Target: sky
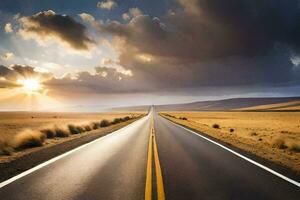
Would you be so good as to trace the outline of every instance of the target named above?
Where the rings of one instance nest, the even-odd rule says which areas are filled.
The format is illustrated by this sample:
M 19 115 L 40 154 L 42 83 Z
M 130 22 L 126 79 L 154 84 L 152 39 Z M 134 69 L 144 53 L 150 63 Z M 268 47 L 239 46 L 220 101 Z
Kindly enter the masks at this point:
M 300 0 L 262 0 L 258 1 L 248 0 L 95 0 L 1 0 L 0 5 L 0 110 L 99 111 L 111 107 L 151 104 L 165 104 L 237 97 L 284 96 L 299 96 L 300 90 Z

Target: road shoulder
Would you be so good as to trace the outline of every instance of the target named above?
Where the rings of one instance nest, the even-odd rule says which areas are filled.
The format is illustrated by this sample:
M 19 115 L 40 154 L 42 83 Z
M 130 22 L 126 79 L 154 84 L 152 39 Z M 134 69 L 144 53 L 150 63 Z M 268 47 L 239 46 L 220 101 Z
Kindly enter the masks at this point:
M 279 164 L 267 159 L 257 155 L 251 152 L 234 145 L 233 144 L 215 137 L 207 133 L 205 133 L 191 126 L 187 126 L 186 124 L 182 123 L 180 123 L 180 121 L 160 114 L 161 117 L 176 124 L 194 132 L 205 137 L 222 145 L 230 149 L 255 161 L 281 174 L 299 182 L 300 182 L 300 172 L 286 166 L 282 165 Z
M 68 140 L 58 143 L 54 145 L 46 145 L 42 147 L 38 147 L 30 149 L 29 151 L 14 159 L 8 162 L 0 163 L 0 182 L 4 181 L 27 170 L 32 168 L 44 162 L 71 150 L 82 145 L 104 136 L 124 127 L 140 119 L 141 118 L 137 118 L 129 121 L 128 122 L 124 122 L 108 127 L 88 132 L 80 137 L 68 138 Z

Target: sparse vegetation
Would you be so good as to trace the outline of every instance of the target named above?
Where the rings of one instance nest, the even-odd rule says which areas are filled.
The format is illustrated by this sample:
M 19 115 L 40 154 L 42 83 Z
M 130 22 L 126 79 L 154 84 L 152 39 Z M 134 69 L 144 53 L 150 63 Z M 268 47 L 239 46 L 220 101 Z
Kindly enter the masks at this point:
M 53 130 L 49 128 L 45 129 L 42 129 L 41 131 L 44 135 L 45 133 L 46 138 L 54 138 L 56 136 L 56 132 Z
M 91 131 L 92 129 L 90 125 L 85 125 L 84 128 L 85 131 Z
M 104 119 L 100 122 L 99 126 L 102 127 L 106 127 L 110 125 L 110 122 L 108 120 Z
M 0 138 L 0 155 L 11 155 L 13 151 L 13 149 L 8 143 L 6 140 Z
M 112 124 L 116 124 L 122 122 L 122 119 L 120 118 L 115 118 L 112 122 Z
M 92 124 L 92 128 L 95 130 L 99 128 L 100 128 L 100 123 L 96 122 L 93 122 Z
M 68 128 L 71 134 L 79 134 L 80 133 L 75 125 L 70 124 L 69 123 Z
M 70 133 L 67 131 L 61 128 L 57 127 L 55 127 L 56 138 L 57 137 L 69 137 Z
M 181 117 L 178 119 L 185 120 L 189 120 L 185 117 Z
M 78 126 L 76 126 L 76 128 L 78 131 L 78 133 L 82 133 L 86 131 L 85 130 L 84 127 Z
M 276 139 L 275 139 L 273 143 L 273 147 L 281 149 L 286 149 L 287 148 L 287 144 L 286 146 L 285 142 L 283 138 L 278 138 Z
M 300 117 L 300 112 L 237 112 L 216 112 L 212 111 L 204 112 L 180 112 L 160 113 L 164 116 L 177 123 L 209 135 L 241 149 L 252 153 L 281 165 L 288 167 L 300 172 L 300 127 L 299 123 Z M 183 116 L 188 118 L 190 120 L 180 120 Z M 216 123 L 220 128 L 217 126 L 212 127 Z
M 46 136 L 42 133 L 39 131 L 35 131 L 28 129 L 19 133 L 14 137 L 13 142 L 13 146 L 17 149 L 22 149 L 26 148 L 42 146 L 45 140 Z
M 252 132 L 251 131 L 250 136 L 256 136 L 259 135 L 255 132 Z
M 45 139 L 49 139 L 57 137 L 58 138 L 63 138 L 68 137 L 72 134 L 78 134 L 94 130 L 101 128 L 110 126 L 110 125 L 119 123 L 124 122 L 136 118 L 144 116 L 145 115 L 139 115 L 133 114 L 132 116 L 118 117 L 109 119 L 113 121 L 111 122 L 107 119 L 103 119 L 99 122 L 90 122 L 88 125 L 87 123 L 80 125 L 69 124 L 66 126 L 62 124 L 56 125 L 55 124 L 51 126 L 45 126 L 48 128 L 37 128 L 36 131 L 29 129 L 22 129 L 16 134 L 10 137 L 5 138 L 0 135 L 0 155 L 10 155 L 16 150 L 20 151 L 21 150 L 28 148 L 43 146 Z M 31 116 L 28 116 L 27 119 L 35 120 L 39 117 L 32 118 Z M 49 116 L 48 118 L 60 118 L 62 117 L 56 116 Z
M 212 127 L 216 129 L 220 129 L 220 125 L 218 124 L 213 124 Z

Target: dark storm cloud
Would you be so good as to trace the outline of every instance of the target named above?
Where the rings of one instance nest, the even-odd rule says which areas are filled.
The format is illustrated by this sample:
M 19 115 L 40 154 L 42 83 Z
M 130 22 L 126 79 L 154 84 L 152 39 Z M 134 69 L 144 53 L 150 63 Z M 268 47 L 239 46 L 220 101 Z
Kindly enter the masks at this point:
M 94 44 L 94 41 L 88 37 L 86 27 L 80 23 L 75 21 L 72 17 L 65 15 L 56 14 L 53 10 L 47 10 L 49 11 L 40 12 L 32 16 L 26 17 L 22 17 L 20 20 L 21 26 L 22 26 L 19 32 L 24 38 L 28 37 L 42 41 L 51 37 L 58 39 L 58 41 L 68 44 L 72 48 L 76 50 L 88 50 L 91 45 Z
M 264 0 L 259 1 L 247 0 L 178 0 L 178 7 L 170 10 L 166 16 L 160 19 L 151 17 L 147 15 L 139 15 L 135 17 L 127 24 L 123 24 L 116 21 L 110 21 L 105 24 L 99 23 L 99 31 L 113 36 L 113 46 L 119 53 L 120 65 L 133 71 L 135 79 L 147 81 L 159 88 L 186 87 L 196 87 L 206 85 L 275 85 L 293 82 L 298 75 L 299 71 L 290 60 L 291 56 L 299 56 L 300 40 L 300 5 L 298 0 L 287 1 L 283 0 L 276 1 Z

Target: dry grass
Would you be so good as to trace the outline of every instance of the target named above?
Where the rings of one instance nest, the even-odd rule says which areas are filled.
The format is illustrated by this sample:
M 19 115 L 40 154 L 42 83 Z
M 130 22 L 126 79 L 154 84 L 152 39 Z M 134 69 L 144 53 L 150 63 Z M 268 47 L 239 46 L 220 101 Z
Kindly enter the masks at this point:
M 52 129 L 54 125 L 61 127 L 67 128 L 66 125 L 71 124 L 78 126 L 82 126 L 83 124 L 87 125 L 93 122 L 99 122 L 103 119 L 106 119 L 110 121 L 114 120 L 115 118 L 119 118 L 129 116 L 137 116 L 144 113 L 142 112 L 135 112 L 131 113 L 127 112 L 121 113 L 64 113 L 39 112 L 0 112 L 0 137 L 12 137 L 16 134 L 28 128 L 33 130 Z
M 265 158 L 286 166 L 300 172 L 300 112 L 169 112 L 167 115 L 169 119 L 205 133 L 245 150 L 253 153 Z M 189 120 L 181 120 L 184 116 Z M 216 129 L 216 124 L 220 126 Z
M 62 124 L 61 121 L 69 122 L 69 119 L 64 121 L 60 112 L 60 116 L 51 114 L 52 115 L 37 113 L 35 118 L 31 113 L 26 115 L 26 119 L 23 112 L 20 116 L 16 115 L 15 119 L 13 119 L 10 112 L 6 118 L 7 119 L 1 118 L 4 117 L 0 115 L 0 128 L 5 126 L 5 128 L 0 136 L 0 155 L 11 155 L 15 150 L 19 151 L 28 148 L 43 146 L 46 139 L 59 138 L 66 138 L 71 135 L 75 135 L 87 132 L 112 125 L 112 123 L 108 120 L 112 120 L 115 124 L 133 119 L 139 117 L 144 113 L 139 113 L 131 114 L 130 118 L 126 113 L 110 115 L 103 114 L 101 122 L 98 117 L 97 122 L 89 121 L 93 118 L 83 119 L 75 124 L 71 123 L 66 123 Z M 27 127 L 26 125 L 31 124 L 27 121 L 32 121 L 32 126 Z M 48 117 L 50 117 L 53 122 L 49 124 Z M 38 116 L 43 116 L 43 119 L 36 117 Z M 103 116 L 109 117 L 107 119 L 103 119 Z M 37 122 L 41 122 L 39 126 L 37 126 Z M 21 126 L 22 120 L 25 125 Z M 67 113 L 66 116 L 70 116 Z
M 46 137 L 43 133 L 39 131 L 35 131 L 28 129 L 25 130 L 17 134 L 12 141 L 12 146 L 16 149 L 21 149 L 35 147 L 42 146 L 44 142 Z

